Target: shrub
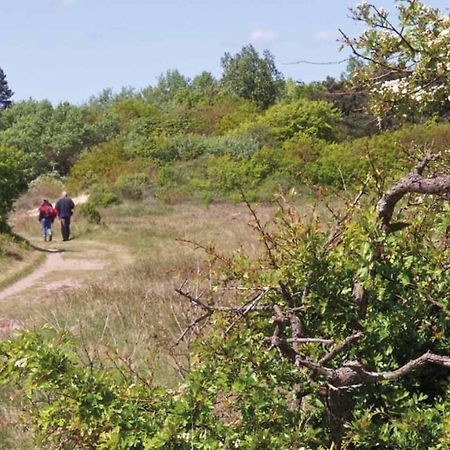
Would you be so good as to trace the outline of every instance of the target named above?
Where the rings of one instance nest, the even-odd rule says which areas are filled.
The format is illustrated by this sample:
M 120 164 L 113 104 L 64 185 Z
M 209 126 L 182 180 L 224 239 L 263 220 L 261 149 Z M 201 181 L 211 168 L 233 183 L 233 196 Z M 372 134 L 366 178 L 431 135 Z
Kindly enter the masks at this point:
M 101 220 L 101 215 L 97 208 L 95 207 L 93 203 L 89 202 L 82 204 L 79 208 L 80 214 L 88 220 L 88 222 L 95 224 L 100 224 Z
M 70 190 L 79 190 L 88 189 L 93 185 L 99 183 L 112 185 L 120 175 L 124 173 L 143 172 L 149 169 L 150 163 L 142 158 L 130 155 L 124 147 L 123 143 L 119 140 L 113 140 L 92 148 L 88 151 L 84 153 L 73 167 L 67 184 Z
M 90 193 L 90 197 L 89 201 L 93 204 L 99 206 L 106 207 L 111 205 L 120 203 L 120 198 L 115 192 L 111 191 L 109 187 L 103 184 L 96 184 L 91 188 Z
M 269 126 L 279 141 L 284 141 L 293 137 L 297 134 L 301 133 L 330 141 L 335 140 L 337 133 L 337 126 L 340 120 L 340 115 L 337 109 L 330 103 L 323 101 L 311 101 L 302 99 L 289 103 L 280 103 L 273 106 L 261 117 L 260 122 Z
M 125 173 L 120 176 L 116 181 L 114 186 L 118 193 L 124 198 L 136 200 L 140 199 L 142 196 L 144 188 L 149 185 L 149 178 L 146 174 L 142 173 Z
M 15 201 L 21 192 L 26 189 L 27 182 L 26 174 L 24 172 L 24 157 L 22 153 L 14 149 L 0 146 L 0 227 L 4 227 L 7 217 Z
M 231 135 L 212 137 L 205 140 L 206 152 L 209 155 L 221 156 L 228 155 L 234 158 L 245 158 L 250 156 L 260 148 L 260 142 L 252 136 L 248 134 L 246 135 L 243 134 L 239 135 Z
M 70 185 L 73 189 L 86 189 L 96 183 L 103 182 L 112 182 L 123 172 L 123 162 L 126 161 L 126 155 L 122 143 L 118 140 L 113 140 L 95 147 L 84 153 L 72 168 L 69 181 Z

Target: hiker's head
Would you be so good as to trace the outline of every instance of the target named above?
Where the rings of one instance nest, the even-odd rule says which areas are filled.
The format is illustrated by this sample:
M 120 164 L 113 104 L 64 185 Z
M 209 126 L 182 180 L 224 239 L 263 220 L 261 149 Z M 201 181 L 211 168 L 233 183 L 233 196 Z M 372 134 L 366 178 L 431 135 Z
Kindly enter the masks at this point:
M 61 197 L 67 197 L 67 192 L 65 191 L 63 191 L 61 195 L 63 196 Z
M 49 203 L 48 199 L 43 199 L 43 203 L 48 204 Z

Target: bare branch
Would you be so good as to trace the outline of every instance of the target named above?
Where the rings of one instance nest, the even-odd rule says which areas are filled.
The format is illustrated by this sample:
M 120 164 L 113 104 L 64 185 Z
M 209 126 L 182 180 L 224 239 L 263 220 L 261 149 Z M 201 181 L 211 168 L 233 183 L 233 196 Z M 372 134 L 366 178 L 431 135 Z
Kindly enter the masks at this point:
M 176 292 L 180 295 L 188 299 L 192 304 L 212 313 L 214 310 L 214 308 L 200 301 L 201 295 L 196 297 L 192 296 L 188 291 L 184 291 L 180 288 L 176 288 L 175 291 Z
M 377 373 L 375 372 L 365 372 L 368 374 L 376 381 L 383 379 L 390 380 L 399 378 L 404 376 L 408 374 L 414 370 L 424 365 L 429 363 L 438 365 L 450 368 L 450 357 L 446 356 L 438 355 L 428 351 L 424 354 L 416 359 L 410 361 L 396 370 Z
M 235 305 L 231 306 L 219 306 L 206 304 L 200 300 L 202 294 L 196 297 L 194 296 L 188 291 L 181 290 L 180 288 L 176 288 L 175 290 L 178 294 L 187 299 L 195 306 L 197 306 L 210 313 L 217 312 L 236 313 L 234 314 L 244 315 L 252 311 L 270 311 L 273 309 L 273 305 L 269 304 L 265 305 L 256 305 L 272 288 L 265 288 L 249 301 L 244 304 L 239 306 Z
M 296 361 L 295 361 L 297 366 L 305 367 L 310 369 L 314 372 L 325 377 L 330 378 L 333 376 L 334 371 L 331 369 L 325 367 L 308 359 L 303 359 L 299 356 L 297 356 Z
M 267 255 L 273 268 L 277 268 L 278 266 L 271 247 L 269 244 L 272 240 L 271 236 L 267 233 L 258 216 L 256 212 L 247 199 L 244 192 L 242 190 L 241 195 L 255 222 L 255 226 L 260 234 L 267 251 Z
M 435 155 L 428 155 L 423 161 L 419 163 L 414 171 L 407 175 L 399 181 L 387 192 L 383 196 L 379 201 L 377 205 L 377 210 L 378 216 L 381 221 L 383 229 L 388 232 L 393 232 L 408 225 L 409 224 L 401 222 L 397 223 L 391 223 L 392 218 L 396 204 L 407 194 L 412 193 L 427 195 L 433 195 L 442 196 L 450 194 L 450 175 L 444 175 L 428 177 L 423 177 L 422 175 L 429 162 L 434 160 L 438 157 Z
M 321 338 L 290 338 L 292 339 L 287 339 L 287 342 L 290 342 L 299 344 L 318 343 L 326 345 L 331 345 L 335 342 L 333 340 Z
M 206 312 L 205 314 L 199 317 L 189 324 L 184 330 L 177 340 L 173 345 L 173 347 L 177 346 L 184 338 L 196 325 L 205 320 L 211 316 L 211 312 Z
M 342 343 L 338 344 L 334 347 L 323 357 L 319 360 L 319 364 L 324 365 L 330 361 L 336 356 L 340 353 L 344 351 L 350 346 L 354 343 L 358 341 L 362 335 L 362 332 L 357 331 L 352 333 L 352 335 L 348 336 Z

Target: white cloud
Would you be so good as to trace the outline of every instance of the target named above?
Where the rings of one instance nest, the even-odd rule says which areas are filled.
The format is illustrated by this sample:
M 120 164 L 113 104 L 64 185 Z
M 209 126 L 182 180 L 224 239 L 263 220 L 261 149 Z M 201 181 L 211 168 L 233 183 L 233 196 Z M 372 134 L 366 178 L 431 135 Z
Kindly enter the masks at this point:
M 279 38 L 279 33 L 273 30 L 269 29 L 254 29 L 250 34 L 250 38 L 251 42 L 256 44 L 259 43 L 267 43 L 275 41 Z
M 314 36 L 314 41 L 317 42 L 336 42 L 339 38 L 340 36 L 338 32 L 334 30 L 324 30 L 317 32 Z

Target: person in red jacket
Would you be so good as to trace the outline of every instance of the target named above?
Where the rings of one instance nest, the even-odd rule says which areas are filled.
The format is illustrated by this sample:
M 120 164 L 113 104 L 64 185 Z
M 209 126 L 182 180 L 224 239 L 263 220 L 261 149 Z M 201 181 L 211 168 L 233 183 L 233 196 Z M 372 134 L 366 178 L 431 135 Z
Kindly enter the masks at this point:
M 56 210 L 48 200 L 44 198 L 43 202 L 39 208 L 39 221 L 41 225 L 41 230 L 44 241 L 52 241 L 52 224 L 57 214 Z

